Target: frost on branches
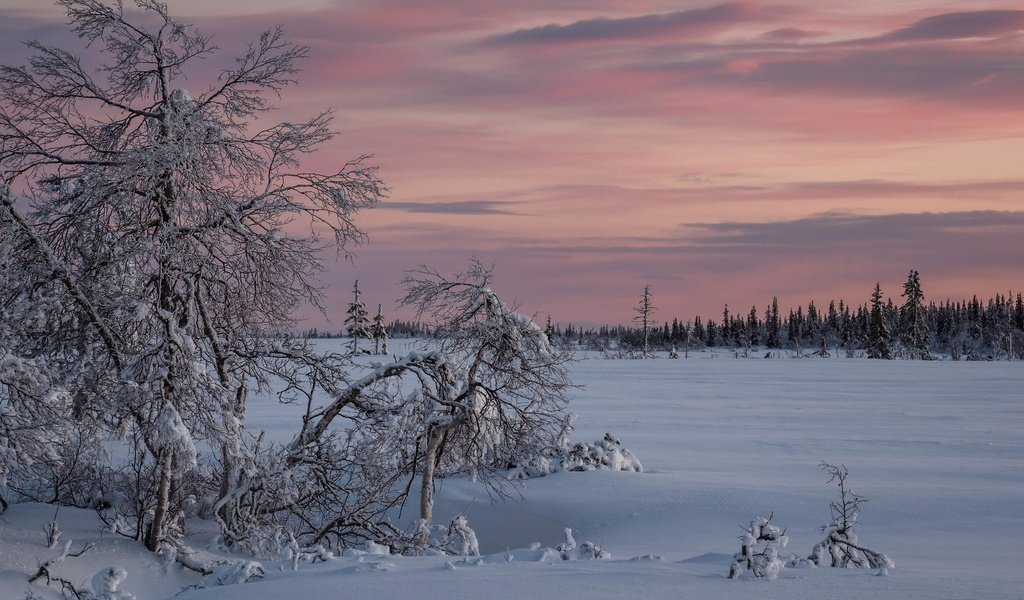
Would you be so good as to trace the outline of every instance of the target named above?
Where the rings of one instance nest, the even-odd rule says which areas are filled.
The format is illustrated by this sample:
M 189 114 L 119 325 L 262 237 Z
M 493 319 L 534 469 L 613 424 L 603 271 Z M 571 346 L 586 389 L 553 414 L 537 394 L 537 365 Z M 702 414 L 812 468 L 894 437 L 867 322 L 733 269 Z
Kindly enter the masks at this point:
M 201 515 L 219 523 L 222 543 L 234 550 L 276 554 L 295 537 L 305 546 L 343 547 L 368 540 L 422 550 L 424 541 L 391 525 L 386 514 L 405 501 L 411 485 L 420 485 L 420 518 L 431 523 L 435 480 L 459 472 L 479 479 L 500 495 L 510 488 L 504 472 L 557 443 L 566 429 L 567 355 L 553 349 L 539 326 L 504 303 L 491 288 L 491 272 L 474 260 L 466 272 L 449 277 L 425 268 L 408 273 L 404 303 L 434 320 L 435 346 L 365 370 L 352 364 L 351 356 L 317 352 L 304 341 L 284 336 L 300 303 L 320 304 L 320 251 L 331 245 L 341 253 L 364 238 L 351 219 L 387 192 L 365 155 L 326 173 L 309 172 L 299 163 L 332 138 L 330 113 L 258 129 L 270 107 L 266 100 L 291 84 L 307 48 L 287 43 L 280 28 L 264 32 L 231 67 L 208 81 L 193 66 L 216 51 L 209 37 L 170 17 L 163 2 L 137 0 L 138 11 L 93 0 L 60 0 L 73 31 L 100 56 L 94 70 L 66 50 L 34 42 L 27 67 L 0 67 L 0 247 L 5 267 L 0 276 L 0 477 L 9 497 L 96 507 L 110 530 L 189 562 L 183 531 L 188 516 Z M 293 441 L 277 447 L 244 429 L 247 394 L 264 393 L 306 408 Z M 102 441 L 123 440 L 127 457 L 114 464 L 102 460 Z
M 767 518 L 760 517 L 751 521 L 740 536 L 741 544 L 740 552 L 736 553 L 728 577 L 733 580 L 746 573 L 756 578 L 776 579 L 784 566 L 783 562 L 779 557 L 779 550 L 787 545 L 788 539 L 785 535 L 785 531 L 771 523 L 772 514 Z
M 508 308 L 490 287 L 490 271 L 474 261 L 467 272 L 450 277 L 424 269 L 409 273 L 405 303 L 436 319 L 431 349 L 398 357 L 352 375 L 329 371 L 305 378 L 333 400 L 321 407 L 312 403 L 312 388 L 293 388 L 294 399 L 308 406 L 301 430 L 285 448 L 268 449 L 257 456 L 260 467 L 231 493 L 237 499 L 234 522 L 225 522 L 225 536 L 249 547 L 272 550 L 291 534 L 304 543 L 348 547 L 365 540 L 386 543 L 396 552 L 426 552 L 431 546 L 434 487 L 438 478 L 462 473 L 478 479 L 499 495 L 508 491 L 507 469 L 559 441 L 568 427 L 565 392 L 570 386 L 565 367 L 568 357 L 552 348 L 540 328 L 532 320 Z M 420 485 L 419 528 L 410 534 L 390 524 L 387 511 L 405 502 L 413 485 Z
M 330 113 L 259 129 L 249 124 L 269 110 L 267 98 L 291 84 L 307 48 L 287 43 L 280 28 L 264 32 L 231 67 L 206 82 L 192 68 L 216 51 L 209 37 L 169 16 L 165 3 L 137 0 L 138 12 L 94 0 L 61 0 L 72 31 L 99 53 L 100 66 L 90 70 L 72 51 L 29 41 L 34 54 L 25 67 L 0 66 L 0 241 L 5 267 L 0 286 L 0 419 L 19 433 L 0 439 L 1 473 L 25 497 L 44 500 L 34 490 L 53 489 L 82 506 L 76 478 L 66 476 L 71 462 L 81 474 L 102 437 L 128 439 L 133 453 L 127 467 L 92 478 L 125 534 L 145 541 L 151 551 L 178 541 L 184 514 L 196 498 L 213 492 L 220 518 L 229 525 L 239 509 L 236 492 L 254 471 L 258 447 L 243 433 L 247 391 L 267 385 L 269 375 L 336 371 L 337 359 L 317 356 L 299 342 L 272 340 L 271 335 L 293 324 L 293 310 L 304 301 L 319 306 L 319 251 L 328 244 L 343 250 L 363 238 L 351 219 L 358 210 L 372 205 L 387 190 L 363 156 L 322 175 L 300 168 L 300 160 L 332 138 Z M 220 473 L 201 470 L 196 460 L 198 445 L 217 449 Z M 74 431 L 74 452 L 40 450 L 67 431 Z M 305 234 L 292 234 L 284 225 L 295 221 L 309 224 Z M 329 231 L 328 243 L 309 232 Z
M 830 503 L 831 522 L 821 528 L 827 536 L 813 548 L 808 560 L 816 565 L 846 568 L 877 568 L 880 574 L 884 574 L 895 565 L 888 556 L 861 545 L 854 530 L 858 520 L 861 506 L 869 500 L 856 494 L 847 487 L 848 470 L 842 465 L 837 466 L 822 462 L 820 466 L 829 476 L 828 482 L 835 482 L 839 489 L 839 500 Z
M 415 465 L 421 466 L 420 517 L 429 523 L 432 519 L 434 478 L 463 471 L 490 484 L 500 494 L 505 478 L 495 476 L 560 439 L 568 426 L 565 392 L 571 387 L 565 366 L 570 357 L 552 348 L 543 330 L 531 319 L 507 307 L 490 288 L 491 271 L 474 259 L 466 272 L 450 278 L 425 268 L 410 272 L 405 279 L 407 292 L 402 304 L 416 308 L 418 316 L 434 315 L 440 362 L 435 376 L 422 381 L 423 419 L 413 433 Z

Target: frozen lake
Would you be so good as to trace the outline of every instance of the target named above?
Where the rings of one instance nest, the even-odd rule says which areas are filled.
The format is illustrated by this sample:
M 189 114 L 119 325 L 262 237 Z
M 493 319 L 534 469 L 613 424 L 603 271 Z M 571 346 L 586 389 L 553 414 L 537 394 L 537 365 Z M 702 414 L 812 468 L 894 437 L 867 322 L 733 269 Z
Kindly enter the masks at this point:
M 520 500 L 493 503 L 481 485 L 458 477 L 443 481 L 438 496 L 437 522 L 461 511 L 468 515 L 487 557 L 479 564 L 456 563 L 448 568 L 446 558 L 366 557 L 305 566 L 297 573 L 272 571 L 263 582 L 183 593 L 179 599 L 260 599 L 290 596 L 329 597 L 338 589 L 353 597 L 478 598 L 569 597 L 818 598 L 1020 598 L 1024 583 L 1019 564 L 1019 543 L 1024 523 L 1024 363 L 871 361 L 863 359 L 737 359 L 698 353 L 688 359 L 608 360 L 592 357 L 573 363 L 572 411 L 577 414 L 574 441 L 592 441 L 611 431 L 643 462 L 645 473 L 606 472 L 562 473 L 525 482 Z M 897 567 L 885 578 L 871 571 L 828 569 L 785 569 L 777 581 L 732 581 L 725 579 L 742 523 L 774 512 L 773 522 L 787 529 L 789 553 L 806 556 L 817 541 L 837 491 L 817 465 L 822 461 L 848 466 L 850 488 L 868 498 L 858 528 L 861 543 L 891 556 Z M 578 541 L 594 541 L 612 554 L 612 561 L 538 563 L 514 549 L 561 543 L 563 527 L 572 527 Z M 285 442 L 296 430 L 301 409 L 253 399 L 249 403 L 248 425 Z M 161 588 L 159 568 L 140 566 L 123 586 L 143 600 L 170 597 L 181 588 Z M 8 595 L 11 576 L 0 579 L 0 598 Z M 111 550 L 102 560 L 116 563 L 120 554 Z M 18 522 L 13 510 L 0 526 Z M 391 347 L 402 351 L 405 342 L 395 339 Z M 30 518 L 49 518 L 41 509 Z

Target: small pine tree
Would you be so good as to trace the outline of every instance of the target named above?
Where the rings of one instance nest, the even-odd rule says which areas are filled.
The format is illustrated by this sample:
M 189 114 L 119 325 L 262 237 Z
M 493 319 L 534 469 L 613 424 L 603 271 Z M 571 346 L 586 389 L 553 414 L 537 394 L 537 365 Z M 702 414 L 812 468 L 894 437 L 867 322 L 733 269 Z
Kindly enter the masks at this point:
M 554 340 L 556 333 L 555 329 L 552 323 L 551 317 L 549 314 L 547 317 L 545 329 L 544 328 L 545 335 L 549 343 L 554 343 Z
M 770 348 L 781 348 L 781 325 L 777 297 L 773 297 L 772 303 L 766 311 L 765 324 L 766 322 L 766 345 Z
M 891 336 L 883 315 L 882 293 L 878 282 L 872 295 L 870 315 L 868 325 L 868 337 L 867 358 L 892 360 L 892 354 L 890 346 Z
M 354 297 L 348 308 L 345 323 L 348 333 L 351 338 L 351 351 L 353 355 L 359 353 L 358 342 L 360 337 L 366 338 L 370 337 L 368 330 L 368 313 L 365 304 L 361 301 L 358 280 L 354 283 L 353 293 Z
M 372 335 L 374 342 L 374 353 L 380 355 L 386 355 L 388 351 L 387 347 L 388 333 L 386 329 L 381 304 L 378 304 L 378 310 L 374 322 L 372 331 Z
M 908 357 L 916 359 L 928 360 L 932 358 L 930 352 L 930 334 L 923 302 L 924 297 L 918 271 L 911 270 L 904 285 L 902 296 L 906 299 L 900 310 L 900 326 L 901 340 Z

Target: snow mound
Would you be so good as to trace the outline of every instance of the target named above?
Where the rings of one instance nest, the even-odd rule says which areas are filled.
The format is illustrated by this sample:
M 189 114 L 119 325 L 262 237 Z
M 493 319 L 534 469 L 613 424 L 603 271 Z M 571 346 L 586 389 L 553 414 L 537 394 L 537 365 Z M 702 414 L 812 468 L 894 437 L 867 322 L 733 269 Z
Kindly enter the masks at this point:
M 512 471 L 510 479 L 525 479 L 544 476 L 561 471 L 580 471 L 603 470 L 642 472 L 643 468 L 638 458 L 621 444 L 620 440 L 612 433 L 605 433 L 603 438 L 592 443 L 572 443 L 567 440 L 561 447 L 545 449 L 540 455 L 532 458 Z

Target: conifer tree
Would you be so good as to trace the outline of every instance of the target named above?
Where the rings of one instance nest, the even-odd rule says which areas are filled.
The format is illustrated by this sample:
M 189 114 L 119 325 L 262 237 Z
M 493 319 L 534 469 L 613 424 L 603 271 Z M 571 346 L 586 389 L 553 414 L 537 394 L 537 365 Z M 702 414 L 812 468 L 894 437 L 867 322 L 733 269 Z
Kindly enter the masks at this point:
M 916 359 L 928 360 L 932 358 L 930 352 L 930 340 L 931 336 L 926 319 L 925 309 L 923 305 L 923 294 L 918 271 L 911 270 L 905 283 L 902 295 L 906 300 L 900 310 L 900 326 L 901 340 L 908 357 Z
M 349 305 L 345 322 L 349 336 L 351 337 L 351 353 L 356 354 L 359 352 L 358 343 L 360 337 L 369 338 L 370 336 L 368 329 L 368 313 L 365 304 L 361 301 L 358 280 L 354 282 L 353 295 L 353 300 Z
M 761 340 L 760 337 L 759 325 L 756 306 L 752 306 L 747 319 L 747 327 L 749 331 L 749 341 L 751 346 L 758 346 Z
M 372 331 L 372 335 L 374 342 L 374 353 L 380 355 L 386 355 L 388 351 L 387 347 L 388 333 L 386 329 L 381 304 L 378 304 L 378 310 L 374 322 Z
M 765 319 L 766 331 L 766 345 L 770 348 L 781 348 L 781 323 L 779 313 L 777 297 L 773 297 L 771 305 L 766 311 Z
M 556 334 L 555 329 L 552 323 L 551 316 L 548 314 L 544 331 L 549 343 L 554 343 L 554 338 Z
M 883 313 L 882 294 L 880 285 L 877 281 L 872 297 L 868 326 L 868 338 L 867 357 L 874 359 L 893 359 L 890 346 L 891 338 Z

